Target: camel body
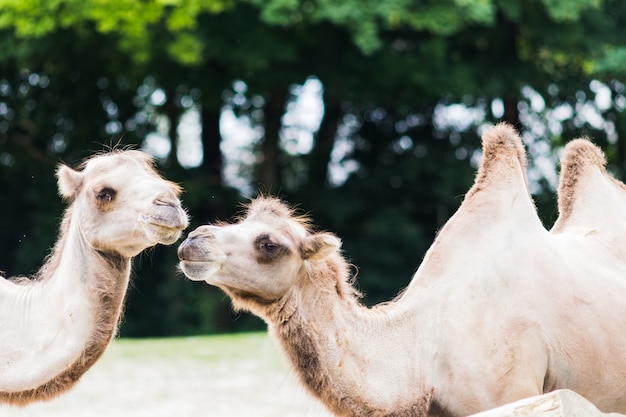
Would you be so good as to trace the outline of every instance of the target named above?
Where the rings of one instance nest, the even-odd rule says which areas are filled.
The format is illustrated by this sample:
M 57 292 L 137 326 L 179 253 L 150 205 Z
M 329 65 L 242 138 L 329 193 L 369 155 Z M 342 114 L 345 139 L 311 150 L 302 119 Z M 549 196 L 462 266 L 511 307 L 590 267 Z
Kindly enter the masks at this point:
M 550 232 L 540 222 L 527 186 L 526 157 L 519 136 L 507 125 L 498 125 L 483 135 L 483 158 L 474 184 L 456 214 L 442 228 L 406 290 L 394 300 L 368 309 L 360 304 L 350 281 L 349 265 L 339 252 L 340 242 L 333 234 L 312 231 L 309 223 L 279 201 L 264 197 L 254 200 L 238 224 L 198 227 L 179 247 L 180 266 L 188 278 L 218 286 L 230 296 L 236 308 L 248 310 L 264 318 L 304 385 L 338 416 L 463 416 L 494 408 L 513 401 L 562 388 L 570 389 L 586 397 L 602 411 L 626 413 L 626 250 L 625 239 L 626 187 L 606 174 L 602 152 L 586 140 L 570 142 L 563 157 L 559 193 L 559 218 Z
M 159 244 L 173 244 L 187 225 L 187 217 L 178 199 L 181 190 L 177 185 L 163 179 L 154 171 L 152 159 L 141 151 L 115 151 L 108 154 L 98 155 L 86 161 L 79 172 L 62 165 L 57 172 L 60 194 L 71 203 L 64 215 L 58 240 L 43 266 L 32 279 L 21 277 L 9 279 L 0 278 L 0 401 L 21 406 L 33 401 L 50 399 L 68 389 L 98 360 L 116 331 L 131 270 L 131 259 L 146 248 Z
M 519 172 L 512 171 L 502 149 L 499 157 L 505 160 L 469 193 L 462 206 L 441 231 L 398 304 L 406 304 L 414 316 L 409 322 L 431 327 L 418 344 L 429 346 L 426 363 L 433 365 L 433 388 L 442 407 L 453 415 L 468 414 L 501 405 L 522 398 L 566 387 L 586 397 L 603 411 L 626 413 L 626 332 L 620 330 L 626 327 L 626 246 L 624 241 L 626 202 L 626 188 L 605 173 L 600 152 L 588 142 L 579 140 L 568 145 L 562 165 L 559 204 L 560 215 L 552 230 L 547 231 L 540 222 L 525 186 L 524 163 L 519 164 Z M 435 339 L 438 343 L 434 351 L 431 345 Z
M 565 232 L 557 234 L 540 231 L 527 240 L 531 232 L 518 225 L 501 234 L 495 242 L 493 232 L 481 238 L 480 232 L 463 244 L 457 240 L 453 245 L 464 254 L 464 259 L 448 260 L 437 283 L 423 276 L 425 271 L 419 270 L 410 287 L 393 308 L 408 311 L 405 327 L 414 327 L 415 355 L 411 362 L 432 376 L 425 381 L 435 392 L 438 406 L 451 415 L 465 415 L 492 408 L 523 398 L 562 388 L 568 388 L 586 397 L 603 411 L 626 413 L 626 334 L 622 330 L 626 325 L 626 304 L 623 297 L 626 292 L 626 264 L 617 262 L 604 246 L 578 235 Z M 501 250 L 485 251 L 485 245 L 499 244 L 515 257 L 506 258 Z M 407 354 L 396 351 L 389 359 L 395 362 Z

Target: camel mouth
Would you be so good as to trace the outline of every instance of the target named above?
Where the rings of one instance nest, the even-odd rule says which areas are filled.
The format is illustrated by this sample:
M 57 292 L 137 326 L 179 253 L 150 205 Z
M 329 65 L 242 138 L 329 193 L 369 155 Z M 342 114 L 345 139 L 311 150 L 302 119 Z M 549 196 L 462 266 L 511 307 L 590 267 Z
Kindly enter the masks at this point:
M 216 282 L 212 279 L 222 266 L 222 262 L 214 261 L 181 260 L 179 264 L 180 268 L 187 278 L 193 281 L 204 281 L 215 286 Z
M 199 281 L 205 281 L 209 284 L 214 285 L 218 285 L 214 277 L 226 261 L 228 256 L 225 253 L 209 244 L 206 239 L 196 236 L 188 236 L 180 245 L 177 252 L 178 257 L 180 261 L 179 267 L 190 280 Z
M 188 225 L 188 217 L 186 213 L 180 205 L 168 204 L 169 205 L 158 204 L 148 213 L 143 213 L 140 218 L 146 227 L 146 231 L 153 236 L 155 241 L 162 244 L 167 245 L 175 243 L 180 237 L 182 232 Z
M 166 228 L 162 226 L 158 226 L 160 230 L 156 233 L 157 237 L 157 242 L 164 245 L 170 245 L 176 242 L 180 238 L 182 231 L 178 229 Z
M 182 230 L 178 224 L 164 224 L 157 222 L 151 221 L 145 218 L 142 218 L 143 222 L 143 229 L 148 238 L 155 244 L 170 245 L 178 241 L 182 233 Z
M 189 222 L 187 214 L 180 204 L 154 204 L 150 210 L 142 214 L 141 217 L 143 221 L 152 225 L 173 229 L 180 231 L 184 230 L 188 225 Z

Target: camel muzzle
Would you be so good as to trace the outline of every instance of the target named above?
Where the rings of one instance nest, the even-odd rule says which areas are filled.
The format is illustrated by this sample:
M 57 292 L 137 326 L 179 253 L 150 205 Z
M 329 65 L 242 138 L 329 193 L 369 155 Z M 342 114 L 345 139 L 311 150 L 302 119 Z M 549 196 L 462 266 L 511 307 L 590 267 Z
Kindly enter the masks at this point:
M 157 200 L 151 211 L 142 216 L 145 221 L 153 225 L 181 231 L 187 227 L 189 222 L 187 214 L 178 201 L 168 202 Z

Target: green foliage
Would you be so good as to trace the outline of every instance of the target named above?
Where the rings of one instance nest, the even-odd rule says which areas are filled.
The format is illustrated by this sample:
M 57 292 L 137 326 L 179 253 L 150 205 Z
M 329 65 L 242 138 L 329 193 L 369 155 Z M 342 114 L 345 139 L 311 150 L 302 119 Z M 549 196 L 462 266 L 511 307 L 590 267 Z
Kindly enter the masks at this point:
M 542 148 L 557 149 L 574 136 L 589 135 L 606 150 L 612 172 L 626 173 L 626 130 L 624 77 L 626 58 L 623 45 L 626 4 L 615 0 L 444 0 L 440 1 L 378 0 L 147 0 L 0 0 L 0 194 L 6 214 L 0 225 L 0 267 L 10 274 L 29 273 L 39 266 L 53 242 L 64 205 L 56 195 L 53 172 L 60 160 L 72 164 L 110 145 L 140 147 L 163 119 L 175 124 L 165 140 L 176 150 L 176 123 L 188 109 L 199 109 L 202 125 L 203 164 L 190 168 L 180 164 L 174 151 L 159 160 L 161 172 L 184 187 L 183 201 L 192 218 L 190 230 L 202 224 L 232 218 L 245 197 L 224 182 L 220 112 L 226 106 L 264 135 L 258 145 L 238 149 L 249 161 L 250 189 L 270 189 L 310 212 L 319 228 L 333 231 L 342 238 L 346 255 L 359 267 L 358 284 L 368 304 L 389 299 L 405 286 L 440 227 L 453 214 L 472 181 L 480 147 L 478 135 L 481 124 L 504 119 L 516 124 Z M 122 333 L 128 336 L 187 334 L 263 328 L 263 323 L 247 314 L 233 314 L 227 298 L 215 288 L 185 280 L 176 269 L 175 247 L 158 247 L 137 258 Z M 313 76 L 323 85 L 324 116 L 310 151 L 295 155 L 280 147 L 279 136 L 293 86 Z M 538 179 L 536 201 L 547 227 L 557 215 L 549 183 Z M 329 183 L 328 166 L 332 163 L 352 163 L 356 169 L 343 181 Z M 455 106 L 479 116 L 463 125 L 446 111 Z M 608 105 L 595 102 L 598 79 L 611 91 Z M 278 173 L 274 182 L 260 184 L 254 173 L 269 170 Z M 571 116 L 555 120 L 554 110 L 571 109 Z M 521 93 L 532 89 L 540 105 Z M 583 117 L 592 110 L 603 123 Z M 276 154 L 276 162 L 267 167 L 270 152 Z M 338 143 L 346 148 L 337 156 Z
M 407 27 L 419 31 L 426 31 L 439 35 L 449 35 L 469 24 L 489 24 L 493 22 L 495 8 L 490 0 L 450 0 L 437 2 L 405 0 L 387 0 L 383 1 L 371 0 L 345 0 L 341 1 L 323 0 L 314 1 L 306 0 L 246 0 L 262 9 L 261 17 L 266 23 L 286 26 L 297 25 L 307 21 L 317 23 L 326 21 L 338 26 L 347 28 L 352 35 L 354 42 L 364 54 L 370 54 L 384 46 L 380 35 L 386 30 Z
M 0 28 L 13 28 L 19 38 L 40 38 L 55 32 L 56 30 L 70 28 L 84 29 L 84 24 L 94 24 L 97 31 L 102 34 L 116 33 L 121 50 L 131 55 L 137 62 L 145 62 L 150 58 L 147 52 L 150 48 L 154 26 L 163 21 L 171 34 L 171 44 L 166 46 L 175 59 L 184 64 L 193 64 L 199 62 L 201 49 L 198 41 L 186 31 L 196 28 L 198 15 L 205 13 L 219 13 L 229 7 L 231 0 L 151 0 L 147 1 L 125 0 L 0 0 Z
M 572 22 L 578 20 L 582 13 L 586 12 L 590 9 L 597 8 L 602 4 L 602 0 L 579 0 L 575 1 L 567 0 L 542 0 L 551 18 L 557 22 L 563 22 L 567 21 Z
M 626 66 L 626 47 L 610 47 L 605 52 L 602 57 L 595 61 L 589 68 L 589 72 L 593 74 L 621 74 Z
M 203 49 L 203 45 L 200 39 L 190 33 L 179 33 L 173 41 L 168 46 L 167 50 L 170 56 L 184 65 L 190 65 L 199 64 Z

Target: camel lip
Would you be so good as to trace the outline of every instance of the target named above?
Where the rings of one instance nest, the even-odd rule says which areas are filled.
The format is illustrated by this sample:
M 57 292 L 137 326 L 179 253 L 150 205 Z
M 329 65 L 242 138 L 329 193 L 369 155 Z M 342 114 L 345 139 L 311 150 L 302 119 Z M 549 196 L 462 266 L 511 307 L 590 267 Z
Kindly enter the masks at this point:
M 165 232 L 161 231 L 158 236 L 160 245 L 161 244 L 168 245 L 175 243 L 180 238 L 181 234 L 181 230 L 177 229 L 167 228 L 163 228 L 166 229 Z M 162 225 L 161 228 L 163 229 Z
M 182 229 L 176 224 L 164 224 L 160 222 L 151 221 L 151 219 L 147 219 L 142 216 L 141 221 L 144 232 L 155 245 L 157 244 L 170 245 L 178 241 L 182 233 Z
M 187 239 L 181 243 L 178 249 L 177 254 L 180 261 L 203 263 L 211 264 L 212 263 L 218 263 L 221 265 L 227 258 L 226 254 L 219 250 L 213 249 L 209 249 L 200 245 L 197 245 L 195 241 Z
M 174 231 L 180 234 L 186 227 L 186 223 L 179 221 L 169 222 L 161 220 L 162 219 L 148 218 L 144 217 L 145 223 L 151 226 L 155 227 Z
M 219 263 L 220 265 L 225 262 L 228 256 L 218 248 L 211 245 L 205 240 L 194 236 L 190 236 L 181 243 L 177 251 L 177 254 L 180 261 L 185 261 L 203 263 Z
M 170 205 L 156 204 L 150 212 L 142 213 L 140 217 L 142 221 L 150 225 L 166 229 L 170 229 L 179 232 L 187 228 L 189 221 L 187 214 L 180 205 Z
M 181 260 L 179 264 L 180 268 L 187 278 L 193 281 L 205 281 L 210 284 L 215 285 L 216 281 L 212 279 L 222 266 L 222 262 L 218 261 L 204 260 Z

